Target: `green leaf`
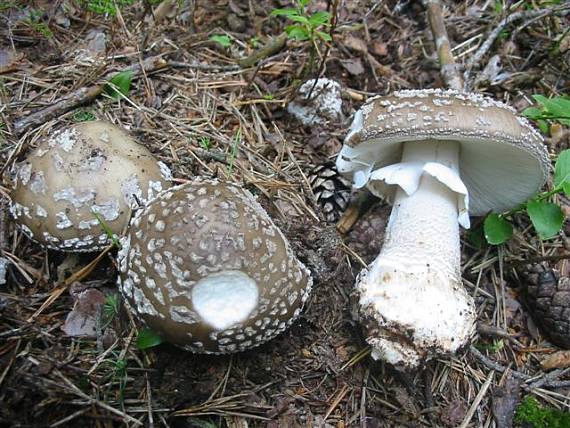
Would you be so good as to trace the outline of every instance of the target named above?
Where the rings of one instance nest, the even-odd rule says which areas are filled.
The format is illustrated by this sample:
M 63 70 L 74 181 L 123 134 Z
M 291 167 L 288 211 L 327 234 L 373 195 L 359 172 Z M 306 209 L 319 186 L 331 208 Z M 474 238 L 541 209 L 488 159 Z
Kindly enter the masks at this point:
M 542 119 L 537 121 L 537 124 L 539 128 L 543 134 L 548 134 L 549 132 L 549 123 Z
M 551 99 L 546 99 L 545 101 L 541 102 L 544 106 L 548 113 L 552 116 L 556 118 L 570 118 L 570 100 L 566 99 L 562 97 L 555 97 Z
M 536 200 L 532 200 L 527 203 L 527 211 L 532 223 L 541 239 L 548 239 L 557 235 L 563 225 L 564 219 L 564 215 L 560 207 L 555 204 L 543 201 Z
M 495 213 L 490 213 L 486 218 L 484 222 L 484 232 L 486 240 L 491 244 L 496 245 L 502 244 L 512 237 L 513 231 L 512 224 L 502 217 Z
M 123 96 L 127 96 L 130 90 L 133 75 L 133 71 L 128 70 L 119 73 L 115 75 L 105 87 L 105 92 L 114 99 L 117 100 Z
M 332 38 L 329 33 L 327 33 L 322 31 L 318 31 L 316 32 L 321 38 L 322 39 L 326 41 L 332 41 Z
M 331 16 L 329 12 L 320 11 L 315 13 L 309 18 L 309 23 L 314 27 L 318 27 L 319 25 L 328 24 Z
M 291 25 L 293 26 L 288 26 L 286 29 L 287 35 L 288 33 L 289 38 L 301 41 L 310 39 L 309 38 L 309 34 L 306 29 L 301 26 L 297 25 Z
M 309 25 L 309 20 L 307 17 L 298 15 L 292 15 L 287 17 L 294 22 L 297 22 L 305 25 Z
M 557 187 L 569 182 L 570 182 L 570 149 L 566 149 L 561 152 L 556 160 L 554 178 L 554 183 L 555 187 Z
M 311 0 L 298 0 L 299 5 L 303 8 L 307 6 L 310 1 Z
M 230 47 L 232 42 L 230 37 L 227 35 L 212 35 L 211 37 L 210 35 L 210 40 L 217 43 L 223 47 L 226 48 Z
M 283 8 L 281 9 L 274 9 L 270 14 L 270 16 L 287 16 L 287 17 L 299 15 L 297 9 L 293 8 Z
M 525 109 L 522 113 L 525 117 L 535 120 L 544 118 L 544 113 L 543 115 L 542 109 L 540 109 L 536 107 L 529 107 Z
M 138 349 L 142 350 L 157 346 L 163 342 L 162 337 L 152 330 L 148 328 L 143 328 L 139 333 L 136 340 L 136 344 Z

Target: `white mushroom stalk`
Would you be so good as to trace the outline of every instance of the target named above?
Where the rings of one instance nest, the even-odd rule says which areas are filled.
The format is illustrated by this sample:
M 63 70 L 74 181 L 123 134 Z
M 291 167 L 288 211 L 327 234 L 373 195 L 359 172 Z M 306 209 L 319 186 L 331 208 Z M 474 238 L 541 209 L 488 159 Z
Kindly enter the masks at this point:
M 404 143 L 402 162 L 371 172 L 373 178 L 398 186 L 381 253 L 359 277 L 357 284 L 362 315 L 373 320 L 372 324 L 378 331 L 367 339 L 373 347 L 373 357 L 383 359 L 395 365 L 416 366 L 426 357 L 427 350 L 435 350 L 439 353 L 455 352 L 468 341 L 473 332 L 475 317 L 473 301 L 461 286 L 459 229 L 460 209 L 467 199 L 467 191 L 458 174 L 458 143 L 446 141 Z
M 523 118 L 518 117 L 513 109 L 495 100 L 478 94 L 428 89 L 397 92 L 368 100 L 356 114 L 337 161 L 338 171 L 352 176 L 355 187 L 367 187 L 374 194 L 394 204 L 386 233 L 384 246 L 376 260 L 358 276 L 356 287 L 360 301 L 360 318 L 366 329 L 367 340 L 373 347 L 372 357 L 384 359 L 400 368 L 418 367 L 424 361 L 442 354 L 453 353 L 468 345 L 474 331 L 475 315 L 473 299 L 461 286 L 459 227 L 469 228 L 469 215 L 483 216 L 490 211 L 501 212 L 514 208 L 538 192 L 547 178 L 550 162 L 540 134 Z

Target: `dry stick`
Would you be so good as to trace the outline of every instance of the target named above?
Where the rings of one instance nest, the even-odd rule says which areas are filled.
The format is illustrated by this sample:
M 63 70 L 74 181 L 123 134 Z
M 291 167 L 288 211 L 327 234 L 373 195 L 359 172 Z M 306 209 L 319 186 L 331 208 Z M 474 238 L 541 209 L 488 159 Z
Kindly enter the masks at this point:
M 490 386 L 494 376 L 494 371 L 491 371 L 476 397 L 469 409 L 462 422 L 459 428 L 466 428 L 474 415 L 479 405 L 483 399 L 486 393 Z
M 471 86 L 470 77 L 473 69 L 481 60 L 491 47 L 504 28 L 508 25 L 518 20 L 525 20 L 545 17 L 553 13 L 570 9 L 570 5 L 564 5 L 561 7 L 545 8 L 543 9 L 517 12 L 510 15 L 500 21 L 477 51 L 468 61 L 466 67 L 464 74 L 465 85 L 464 90 L 469 90 Z
M 287 41 L 288 37 L 287 33 L 282 33 L 277 37 L 273 39 L 267 44 L 261 48 L 254 52 L 248 57 L 238 61 L 238 65 L 243 68 L 247 68 L 253 66 L 259 61 L 274 54 L 283 49 Z
M 452 89 L 459 90 L 463 90 L 463 81 L 451 50 L 451 46 L 444 21 L 441 3 L 439 0 L 424 0 L 423 3 L 427 11 L 427 16 L 436 47 L 440 64 L 440 71 L 446 86 Z
M 147 73 L 168 67 L 168 63 L 163 59 L 162 54 L 145 59 L 141 64 L 134 64 L 126 68 L 119 72 L 108 73 L 103 77 L 104 83 L 96 84 L 85 88 L 81 88 L 65 96 L 50 106 L 35 112 L 15 122 L 14 127 L 15 133 L 20 135 L 30 127 L 41 125 L 49 120 L 75 108 L 81 105 L 92 101 L 103 92 L 105 86 L 108 81 L 121 72 L 129 71 L 133 71 L 133 78 L 137 77 L 143 70 Z

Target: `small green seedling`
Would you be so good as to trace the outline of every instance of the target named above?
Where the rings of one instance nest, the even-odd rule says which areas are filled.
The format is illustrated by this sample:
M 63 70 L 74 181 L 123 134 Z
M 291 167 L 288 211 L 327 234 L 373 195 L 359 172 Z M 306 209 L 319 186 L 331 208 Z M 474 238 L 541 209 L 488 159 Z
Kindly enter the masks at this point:
M 163 338 L 151 329 L 147 328 L 142 328 L 144 329 L 140 330 L 136 340 L 137 349 L 142 350 L 149 349 L 149 348 L 157 346 L 163 342 Z
M 570 427 L 570 413 L 560 411 L 558 409 L 542 407 L 535 398 L 531 396 L 527 396 L 517 408 L 514 421 L 521 426 L 532 428 L 565 428 Z
M 107 327 L 119 314 L 120 304 L 119 295 L 116 293 L 106 296 L 104 305 L 103 306 L 103 329 Z
M 229 48 L 230 47 L 232 43 L 232 39 L 227 35 L 213 35 L 209 37 L 211 41 L 215 42 L 221 46 L 225 48 Z
M 35 32 L 39 34 L 48 39 L 53 37 L 53 33 L 49 27 L 46 23 L 42 21 L 42 17 L 44 14 L 44 12 L 39 10 L 31 10 L 28 18 L 22 22 L 29 27 Z
M 198 145 L 203 149 L 205 150 L 209 150 L 211 147 L 211 141 L 209 137 L 200 137 L 198 141 Z
M 286 27 L 286 32 L 289 38 L 294 40 L 305 41 L 310 40 L 314 43 L 318 39 L 331 42 L 332 38 L 328 30 L 331 25 L 331 14 L 324 11 L 319 11 L 309 16 L 307 6 L 311 0 L 296 0 L 297 7 L 293 8 L 285 8 L 275 9 L 271 12 L 271 16 L 283 16 L 296 23 Z
M 131 87 L 132 79 L 134 73 L 130 70 L 126 70 L 117 74 L 106 84 L 104 89 L 105 93 L 115 100 L 118 100 L 123 97 L 127 97 L 129 93 Z
M 81 122 L 92 121 L 96 119 L 95 115 L 90 111 L 81 109 L 83 110 L 81 110 L 76 111 L 73 115 L 73 120 L 76 122 Z

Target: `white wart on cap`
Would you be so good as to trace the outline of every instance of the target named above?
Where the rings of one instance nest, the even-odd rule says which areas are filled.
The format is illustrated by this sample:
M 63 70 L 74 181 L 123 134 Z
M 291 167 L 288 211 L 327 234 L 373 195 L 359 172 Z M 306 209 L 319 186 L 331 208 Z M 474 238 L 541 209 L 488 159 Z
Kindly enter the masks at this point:
M 539 133 L 524 119 L 516 116 L 514 110 L 503 104 L 482 95 L 438 90 L 400 91 L 390 96 L 373 98 L 358 111 L 337 160 L 338 170 L 352 176 L 356 187 L 367 186 L 375 195 L 385 197 L 394 203 L 381 253 L 358 277 L 356 286 L 360 300 L 360 314 L 368 332 L 367 340 L 373 347 L 373 357 L 381 358 L 401 368 L 414 367 L 440 354 L 456 352 L 468 343 L 473 333 L 476 318 L 473 299 L 461 286 L 459 225 L 469 228 L 469 215 L 483 215 L 491 211 L 503 211 L 517 206 L 539 191 L 547 178 L 550 166 L 548 155 Z
M 123 130 L 110 123 L 101 121 L 92 121 L 77 124 L 57 130 L 41 142 L 37 148 L 23 161 L 14 165 L 12 172 L 11 212 L 22 230 L 31 237 L 49 248 L 64 251 L 97 251 L 110 243 L 94 213 L 98 213 L 113 233 L 119 235 L 128 223 L 131 209 L 145 203 L 160 191 L 169 187 L 170 171 L 165 165 L 157 161 L 147 149 L 140 145 Z
M 249 192 L 235 185 L 211 180 L 196 180 L 164 191 L 143 210 L 139 211 L 132 220 L 128 235 L 122 241 L 122 249 L 119 253 L 120 275 L 120 287 L 128 305 L 138 318 L 170 342 L 191 351 L 201 353 L 226 353 L 240 351 L 262 344 L 286 329 L 299 314 L 310 293 L 312 281 L 309 271 L 294 255 L 286 239 L 267 214 Z

